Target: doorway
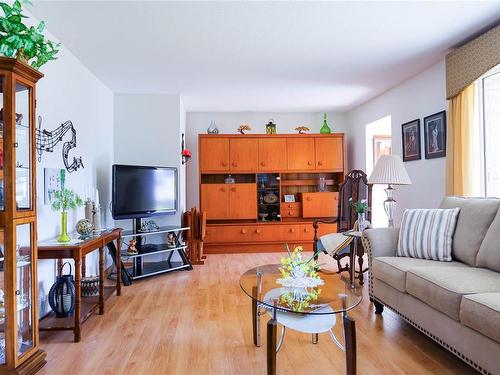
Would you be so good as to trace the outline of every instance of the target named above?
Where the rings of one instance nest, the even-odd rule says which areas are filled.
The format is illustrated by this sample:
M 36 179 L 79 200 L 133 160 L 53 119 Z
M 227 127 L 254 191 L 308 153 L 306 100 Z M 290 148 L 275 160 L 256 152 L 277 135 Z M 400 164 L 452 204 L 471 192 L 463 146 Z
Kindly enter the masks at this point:
M 392 152 L 392 141 L 391 116 L 389 115 L 366 125 L 365 129 L 366 143 L 366 172 L 368 177 L 370 176 L 377 161 L 383 155 L 390 155 Z M 372 192 L 372 227 L 388 227 L 388 219 L 383 207 L 383 203 L 386 198 L 384 189 L 388 186 L 382 185 L 374 185 Z

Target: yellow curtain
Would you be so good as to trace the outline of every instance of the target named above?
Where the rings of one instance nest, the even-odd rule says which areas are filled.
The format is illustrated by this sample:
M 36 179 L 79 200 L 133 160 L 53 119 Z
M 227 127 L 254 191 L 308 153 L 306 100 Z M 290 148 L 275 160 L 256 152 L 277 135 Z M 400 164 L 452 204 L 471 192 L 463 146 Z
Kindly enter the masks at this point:
M 449 101 L 447 143 L 447 162 L 446 195 L 469 196 L 474 195 L 474 184 L 478 183 L 474 179 L 474 131 L 475 117 L 476 87 L 474 83 L 467 87 Z

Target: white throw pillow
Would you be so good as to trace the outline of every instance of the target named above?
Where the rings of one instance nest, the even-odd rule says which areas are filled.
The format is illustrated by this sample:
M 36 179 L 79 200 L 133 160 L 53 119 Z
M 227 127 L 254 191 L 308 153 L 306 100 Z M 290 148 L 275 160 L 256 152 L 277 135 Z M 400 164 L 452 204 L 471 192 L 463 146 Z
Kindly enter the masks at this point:
M 452 261 L 452 247 L 453 237 L 460 209 L 456 208 L 453 209 L 407 209 L 404 213 L 399 235 L 399 239 L 397 253 L 398 256 L 442 261 Z

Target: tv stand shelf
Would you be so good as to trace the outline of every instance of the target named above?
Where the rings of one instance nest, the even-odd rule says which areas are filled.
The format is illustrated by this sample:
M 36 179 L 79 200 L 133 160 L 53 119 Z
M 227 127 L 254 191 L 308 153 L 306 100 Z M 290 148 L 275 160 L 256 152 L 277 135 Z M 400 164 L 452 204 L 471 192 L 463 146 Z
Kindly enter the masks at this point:
M 164 226 L 155 231 L 143 232 L 136 230 L 127 230 L 122 232 L 122 239 L 128 239 L 124 244 L 126 247 L 128 241 L 134 239 L 137 241 L 137 246 L 138 254 L 131 255 L 127 254 L 127 247 L 120 249 L 122 258 L 124 261 L 125 268 L 131 275 L 132 279 L 137 279 L 178 270 L 192 270 L 193 268 L 188 258 L 185 253 L 186 245 L 181 241 L 182 233 L 190 229 L 189 227 L 177 226 Z M 177 240 L 176 247 L 169 247 L 167 243 L 143 244 L 144 240 L 149 236 L 160 235 L 169 233 L 174 232 Z M 175 253 L 179 255 L 180 260 L 172 260 Z M 137 229 L 141 225 L 136 225 Z

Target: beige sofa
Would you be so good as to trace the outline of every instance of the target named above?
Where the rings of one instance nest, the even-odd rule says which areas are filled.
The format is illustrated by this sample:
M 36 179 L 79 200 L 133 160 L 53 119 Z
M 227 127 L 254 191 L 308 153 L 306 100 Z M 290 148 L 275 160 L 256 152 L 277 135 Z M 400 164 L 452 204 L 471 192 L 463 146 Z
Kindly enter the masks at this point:
M 500 374 L 500 200 L 493 199 L 446 197 L 441 204 L 441 208 L 461 207 L 453 240 L 452 263 L 401 257 L 397 257 L 396 252 L 398 242 L 399 230 L 395 228 L 372 229 L 365 231 L 364 243 L 369 257 L 370 272 L 369 277 L 369 293 L 378 314 L 382 313 L 385 305 L 405 320 L 479 371 L 484 374 Z

